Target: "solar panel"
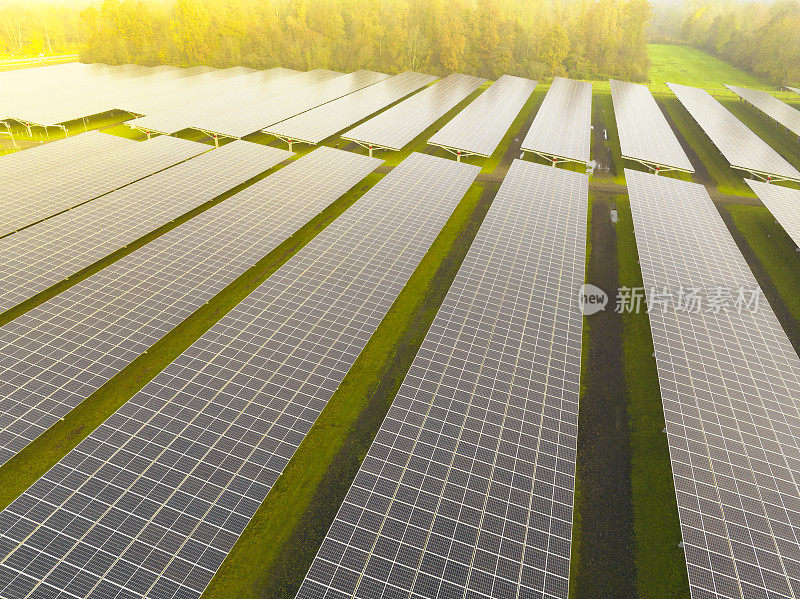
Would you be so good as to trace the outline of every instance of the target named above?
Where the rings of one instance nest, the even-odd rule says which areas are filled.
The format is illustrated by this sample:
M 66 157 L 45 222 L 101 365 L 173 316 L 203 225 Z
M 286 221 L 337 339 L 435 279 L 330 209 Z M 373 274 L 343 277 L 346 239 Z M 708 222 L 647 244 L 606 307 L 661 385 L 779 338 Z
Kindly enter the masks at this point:
M 187 128 L 202 128 L 202 130 L 220 132 L 213 128 L 205 126 L 216 116 L 222 116 L 237 113 L 241 108 L 252 116 L 256 106 L 267 98 L 272 102 L 276 98 L 280 98 L 293 91 L 306 90 L 323 82 L 341 77 L 339 73 L 323 70 L 315 70 L 272 81 L 266 84 L 257 85 L 254 93 L 243 99 L 240 88 L 230 89 L 228 85 L 220 84 L 220 93 L 209 98 L 205 98 L 188 104 L 178 105 L 164 111 L 130 121 L 126 124 L 132 127 L 147 131 L 154 131 L 171 134 Z M 253 74 L 243 76 L 252 83 Z
M 228 145 L 166 170 L 90 202 L 41 222 L 0 240 L 0 312 L 19 304 L 187 212 L 201 205 L 291 156 L 284 150 L 243 142 Z
M 173 67 L 154 67 L 117 68 L 107 67 L 100 69 L 91 69 L 72 77 L 62 77 L 57 81 L 48 82 L 32 91 L 31 95 L 19 94 L 10 100 L 3 103 L 4 111 L 19 121 L 44 126 L 55 126 L 61 123 L 109 110 L 115 107 L 109 99 L 124 89 L 133 94 L 137 93 L 137 86 L 144 86 L 153 81 L 173 80 L 182 77 L 184 70 Z
M 366 147 L 399 150 L 410 142 L 481 86 L 485 79 L 459 74 L 452 74 L 422 91 L 352 129 L 341 138 L 356 142 Z
M 435 81 L 438 77 L 414 72 L 404 72 L 343 97 L 268 127 L 262 131 L 287 140 L 291 148 L 293 141 L 316 144 L 410 94 Z
M 472 154 L 485 157 L 491 156 L 516 117 L 535 89 L 538 82 L 509 75 L 503 75 L 455 117 L 429 139 L 428 143 L 456 152 L 458 156 Z
M 81 159 L 46 168 L 29 169 L 30 176 L 0 188 L 0 236 L 17 231 L 32 224 L 74 207 L 208 150 L 210 146 L 177 138 L 161 137 L 144 142 L 124 143 L 103 141 L 99 143 L 96 151 L 83 155 Z
M 708 194 L 702 185 L 626 170 L 627 180 L 653 339 L 690 588 L 693 597 L 748 599 L 797 596 L 800 591 L 800 545 L 798 535 L 800 448 L 800 416 L 796 399 L 800 390 L 800 361 Z M 697 306 L 687 300 L 689 291 L 702 300 Z M 747 304 L 734 305 L 742 289 Z
M 259 102 L 227 111 L 207 114 L 191 123 L 193 127 L 231 137 L 239 138 L 258 131 L 268 126 L 376 83 L 389 77 L 389 75 L 370 71 L 362 70 L 346 75 L 341 75 L 301 89 L 263 100 Z
M 764 113 L 788 129 L 797 136 L 800 136 L 800 111 L 784 103 L 765 91 L 749 89 L 730 85 L 726 85 L 726 87 Z
M 298 593 L 298 599 L 353 597 L 567 597 L 572 520 L 581 348 L 582 315 L 574 298 L 584 279 L 588 176 L 515 159 Z
M 108 151 L 115 151 L 126 146 L 131 146 L 138 143 L 130 139 L 104 134 L 98 131 L 85 133 L 32 147 L 22 151 L 0 156 L 0 173 L 3 183 L 0 195 L 12 185 L 19 185 L 20 194 L 31 187 L 34 177 L 53 174 L 54 169 L 66 170 L 92 154 L 103 154 Z
M 129 103 L 135 103 L 137 97 L 157 97 L 163 89 L 191 88 L 193 77 L 201 73 L 197 68 L 181 69 L 173 67 L 137 67 L 126 68 L 98 65 L 98 68 L 62 76 L 58 80 L 41 82 L 37 85 L 30 86 L 28 94 L 22 93 L 1 103 L 4 110 L 20 121 L 53 126 L 60 123 L 113 109 L 124 107 Z M 283 69 L 272 69 L 247 76 L 248 81 L 254 83 L 282 75 Z
M 752 188 L 762 202 L 796 244 L 800 246 L 800 198 L 800 191 L 780 186 L 752 180 L 746 180 L 747 184 Z
M 120 108 L 134 114 L 146 115 L 164 111 L 179 106 L 183 106 L 207 99 L 235 89 L 240 89 L 252 84 L 253 79 L 243 77 L 240 69 L 234 68 L 220 69 L 203 75 L 192 77 L 191 87 L 177 86 L 165 89 L 161 93 L 154 95 L 140 95 L 124 98 L 120 103 Z M 282 77 L 299 73 L 290 69 L 276 68 L 268 71 Z
M 478 167 L 414 153 L 339 217 L 0 514 L 0 594 L 26 595 L 35 588 L 37 593 L 100 596 L 199 597 L 317 417 L 479 171 Z
M 787 90 L 788 89 L 796 93 L 800 94 L 800 88 L 791 87 L 787 86 Z
M 793 180 L 800 180 L 800 173 L 780 155 L 712 97 L 706 90 L 677 84 L 667 83 L 671 90 L 729 163 L 735 168 L 764 177 Z
M 640 162 L 657 171 L 662 169 L 694 172 L 694 168 L 647 86 L 619 81 L 611 79 L 610 85 L 622 156 L 628 159 Z
M 521 146 L 522 152 L 532 152 L 555 162 L 570 161 L 588 163 L 590 159 L 592 86 L 589 82 L 573 80 L 560 77 L 555 77 Z
M 128 86 L 115 88 L 109 100 L 114 104 L 116 108 L 125 110 L 128 103 L 136 104 L 147 103 L 154 105 L 160 105 L 162 110 L 173 105 L 167 102 L 171 98 L 181 98 L 180 103 L 184 105 L 202 98 L 204 91 L 209 84 L 214 84 L 218 85 L 222 82 L 228 82 L 235 83 L 238 72 L 231 69 L 223 69 L 170 80 L 153 82 L 146 86 Z M 251 84 L 246 86 L 243 80 L 240 91 L 243 96 L 253 93 L 255 89 L 263 88 L 272 81 L 284 79 L 301 73 L 298 71 L 277 67 L 262 71 L 257 71 L 258 75 L 250 78 Z M 235 85 L 231 85 L 226 89 L 232 89 Z
M 212 297 L 276 247 L 380 164 L 376 159 L 322 147 L 206 211 L 0 328 L 0 454 L 1 465 L 99 388 Z

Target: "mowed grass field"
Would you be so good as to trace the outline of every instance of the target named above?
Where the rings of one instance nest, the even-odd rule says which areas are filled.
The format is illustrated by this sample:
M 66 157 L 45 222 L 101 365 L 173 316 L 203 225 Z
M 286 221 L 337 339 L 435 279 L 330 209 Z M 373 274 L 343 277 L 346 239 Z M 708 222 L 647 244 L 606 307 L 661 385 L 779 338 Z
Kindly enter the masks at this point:
M 753 76 L 699 49 L 688 46 L 667 44 L 648 44 L 647 49 L 650 62 L 650 82 L 654 84 L 663 84 L 668 82 L 701 87 L 721 87 L 726 84 L 760 88 L 771 87 L 766 85 Z

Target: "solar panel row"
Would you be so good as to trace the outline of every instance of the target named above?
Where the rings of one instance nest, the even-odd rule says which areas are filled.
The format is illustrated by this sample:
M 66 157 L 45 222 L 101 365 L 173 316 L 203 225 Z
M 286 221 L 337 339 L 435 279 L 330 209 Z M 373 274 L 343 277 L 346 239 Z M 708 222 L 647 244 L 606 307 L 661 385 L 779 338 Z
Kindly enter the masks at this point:
M 622 157 L 641 162 L 657 170 L 664 168 L 694 173 L 694 168 L 669 124 L 647 86 L 619 81 L 611 79 L 610 85 Z
M 25 91 L 2 99 L 0 111 L 21 122 L 50 126 L 117 108 L 124 97 L 156 93 L 165 86 L 180 86 L 202 74 L 203 70 L 171 67 L 143 67 L 131 65 L 116 66 L 100 65 L 82 65 L 69 71 L 60 71 L 51 79 L 40 81 L 38 85 L 18 86 L 14 87 Z
M 405 146 L 481 86 L 486 81 L 480 78 L 459 74 L 452 74 L 422 91 L 350 130 L 342 138 L 370 147 L 398 150 Z
M 800 94 L 800 88 L 791 87 L 787 86 L 787 90 L 788 89 L 796 93 Z
M 245 96 L 260 88 L 267 92 L 270 80 L 298 73 L 289 69 L 277 68 L 260 71 L 238 67 L 221 70 L 198 67 L 187 68 L 92 65 L 81 65 L 82 69 L 54 73 L 52 80 L 38 80 L 13 87 L 24 91 L 8 97 L 0 94 L 0 110 L 17 120 L 43 125 L 53 125 L 113 109 L 137 112 L 190 104 L 202 99 L 228 94 L 228 98 L 235 101 L 237 93 Z
M 176 138 L 161 137 L 144 142 L 121 143 L 104 140 L 97 144 L 97 150 L 83 154 L 80 160 L 62 163 L 48 161 L 35 169 L 25 171 L 30 174 L 26 179 L 17 181 L 0 189 L 0 236 L 9 234 L 129 184 L 135 181 L 211 149 L 207 145 Z
M 754 90 L 730 85 L 726 85 L 726 87 L 764 113 L 772 118 L 798 136 L 800 136 L 800 111 L 779 100 L 767 92 L 759 90 Z
M 199 597 L 313 423 L 476 176 L 478 167 L 414 153 L 337 219 L 0 514 L 0 596 L 31 594 L 132 597 Z
M 240 109 L 249 107 L 265 98 L 279 97 L 295 90 L 307 89 L 324 81 L 342 76 L 332 71 L 322 70 L 313 70 L 305 73 L 282 75 L 266 82 L 254 81 L 252 74 L 240 75 L 249 83 L 249 87 L 230 87 L 228 82 L 223 82 L 215 95 L 187 103 L 174 105 L 162 111 L 129 121 L 127 125 L 144 130 L 172 134 L 187 128 L 201 128 L 211 131 L 216 129 L 205 126 L 214 119 Z M 255 110 L 249 109 L 250 115 L 254 114 Z M 251 94 L 242 94 L 249 89 Z
M 227 145 L 41 222 L 0 240 L 0 311 L 4 311 L 28 299 L 163 225 L 212 199 L 291 156 L 289 152 L 246 142 Z
M 0 455 L 1 465 L 100 387 L 182 321 L 379 165 L 380 161 L 328 148 L 320 148 L 183 224 L 94 275 L 0 328 Z M 251 165 L 256 156 L 238 156 Z
M 81 168 L 81 160 L 92 154 L 102 155 L 109 151 L 118 151 L 126 146 L 131 146 L 138 143 L 130 139 L 104 134 L 98 131 L 85 133 L 32 147 L 25 151 L 0 156 L 0 173 L 3 183 L 3 193 L 12 185 L 17 185 L 20 193 L 34 185 L 37 178 L 49 173 L 54 173 L 53 179 L 59 177 L 60 173 L 55 172 L 57 169 L 62 172 Z
M 797 596 L 800 591 L 800 493 L 797 474 L 800 470 L 800 413 L 796 399 L 800 391 L 800 361 L 708 194 L 702 185 L 626 170 L 637 243 L 648 305 L 684 548 L 692 598 L 762 599 Z M 742 289 L 748 305 L 735 305 Z M 691 293 L 708 301 L 697 303 L 686 298 Z
M 224 98 L 234 102 L 239 95 L 249 97 L 261 90 L 267 91 L 271 82 L 278 79 L 286 79 L 301 72 L 295 70 L 277 67 L 262 71 L 234 68 L 215 70 L 215 71 L 194 77 L 191 86 L 175 86 L 154 94 L 129 94 L 118 101 L 118 108 L 139 115 L 147 115 L 182 106 L 193 107 L 201 103 L 210 102 Z M 311 71 L 316 74 L 322 71 Z M 225 105 L 220 105 L 223 110 Z
M 271 98 L 267 98 L 255 104 L 218 114 L 209 116 L 195 126 L 207 131 L 213 131 L 231 137 L 241 137 L 258 131 L 263 128 L 331 101 L 340 98 L 388 78 L 387 74 L 364 70 L 360 70 L 350 74 L 338 76 L 301 90 Z
M 748 184 L 799 248 L 800 246 L 800 202 L 800 191 L 785 187 L 752 180 L 745 180 Z
M 748 128 L 705 90 L 688 86 L 667 83 L 671 90 L 729 163 L 735 168 L 763 176 L 800 181 L 800 173 L 771 147 Z
M 521 146 L 522 151 L 536 153 L 554 161 L 572 161 L 588 163 L 590 159 L 592 85 L 587 82 L 555 77 Z
M 415 72 L 405 72 L 348 95 L 278 123 L 266 128 L 264 132 L 286 139 L 290 144 L 294 141 L 316 144 L 410 94 L 435 81 L 437 77 Z
M 581 348 L 582 315 L 574 298 L 584 280 L 588 176 L 523 161 L 514 161 L 413 363 L 297 596 L 303 599 L 359 597 L 567 597 L 572 520 Z
M 455 117 L 429 139 L 428 144 L 439 146 L 461 154 L 472 154 L 485 157 L 491 156 L 518 114 L 533 92 L 537 84 L 536 81 L 508 75 L 503 75 Z

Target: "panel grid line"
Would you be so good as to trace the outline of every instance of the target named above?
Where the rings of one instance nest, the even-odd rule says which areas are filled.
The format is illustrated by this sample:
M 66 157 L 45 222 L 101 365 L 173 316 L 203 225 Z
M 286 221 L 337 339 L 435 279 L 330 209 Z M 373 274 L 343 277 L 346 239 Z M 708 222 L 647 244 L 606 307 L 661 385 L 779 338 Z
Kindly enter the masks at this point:
M 198 597 L 230 549 L 449 216 L 477 174 L 479 168 L 413 153 L 219 322 L 0 515 L 0 544 L 4 558 L 18 573 L 0 568 L 0 596 L 32 594 L 35 583 L 56 595 L 61 588 L 83 597 L 93 588 L 97 596 Z
M 757 311 L 728 309 L 693 312 L 670 307 L 649 312 L 690 586 L 693 597 L 756 598 L 796 597 L 800 588 L 800 498 L 797 474 L 800 464 L 800 413 L 792 398 L 800 392 L 800 361 L 703 186 L 632 171 L 626 171 L 646 296 L 652 305 L 654 290 L 707 289 L 751 290 L 757 297 Z
M 343 599 L 347 597 L 510 597 L 531 594 L 566 598 L 577 426 L 577 394 L 579 389 L 581 317 L 571 298 L 582 279 L 588 185 L 586 176 L 523 161 L 515 161 L 446 297 L 300 590 L 300 599 Z

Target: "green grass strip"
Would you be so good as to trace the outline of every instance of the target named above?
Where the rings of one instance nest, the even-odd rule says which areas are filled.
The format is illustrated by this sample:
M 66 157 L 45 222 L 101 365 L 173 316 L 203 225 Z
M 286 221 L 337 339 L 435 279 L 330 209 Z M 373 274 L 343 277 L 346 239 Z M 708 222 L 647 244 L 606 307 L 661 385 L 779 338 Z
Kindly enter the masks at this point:
M 623 344 L 625 377 L 628 395 L 628 409 L 632 455 L 632 468 L 631 473 L 634 510 L 635 555 L 637 574 L 637 595 L 643 599 L 689 598 L 688 578 L 683 550 L 678 546 L 681 538 L 675 493 L 666 435 L 663 431 L 665 425 L 648 314 L 642 312 L 638 314 L 623 314 Z M 620 286 L 639 287 L 643 285 L 628 196 L 616 196 L 619 219 L 617 225 L 617 254 Z
M 794 319 L 800 322 L 800 295 L 798 291 L 800 284 L 800 253 L 796 251 L 796 246 L 770 212 L 763 206 L 732 204 L 725 207 L 731 215 L 734 224 L 747 242 Z
M 385 175 L 373 173 L 327 208 L 169 333 L 73 410 L 62 420 L 50 428 L 0 468 L 0 509 L 4 509 L 16 498 L 87 436 L 204 333 L 361 196 Z
M 278 597 L 293 597 L 316 551 L 384 417 L 488 209 L 493 193 L 486 191 L 481 183 L 472 186 L 450 218 L 333 396 L 301 444 L 203 595 L 203 599 Z M 341 461 L 349 465 L 346 476 L 342 476 Z
M 583 487 L 578 467 L 576 468 L 573 507 L 573 520 L 571 546 L 569 582 L 569 597 L 575 597 L 577 592 L 577 569 L 580 563 L 582 536 L 582 512 L 580 508 L 583 504 Z M 585 317 L 583 318 L 582 339 L 581 372 L 579 406 L 587 392 L 587 377 L 585 372 L 588 362 L 587 358 L 591 341 L 591 329 L 589 320 Z M 592 238 L 591 234 L 593 218 L 593 195 L 590 190 L 588 201 L 585 269 L 584 281 L 588 280 L 589 270 L 592 254 Z
M 751 189 L 743 182 L 742 177 L 735 172 L 699 126 L 681 104 L 678 99 L 672 96 L 660 96 L 659 100 L 682 135 L 690 145 L 706 168 L 716 184 L 718 191 L 725 194 L 752 197 L 756 196 Z

